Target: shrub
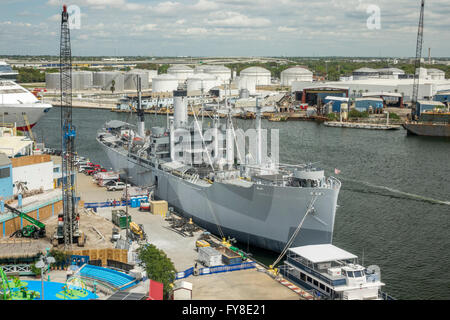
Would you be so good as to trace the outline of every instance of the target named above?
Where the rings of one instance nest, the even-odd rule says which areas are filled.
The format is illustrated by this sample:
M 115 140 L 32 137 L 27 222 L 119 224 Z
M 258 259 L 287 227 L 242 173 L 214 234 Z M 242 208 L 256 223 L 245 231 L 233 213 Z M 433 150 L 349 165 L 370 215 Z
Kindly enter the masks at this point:
M 167 300 L 170 292 L 170 286 L 173 282 L 175 280 L 176 270 L 170 258 L 161 250 L 151 244 L 147 244 L 142 246 L 137 250 L 138 254 L 138 257 L 141 261 L 140 265 L 144 267 L 147 273 L 148 278 L 159 282 L 163 283 L 164 289 L 164 296 Z

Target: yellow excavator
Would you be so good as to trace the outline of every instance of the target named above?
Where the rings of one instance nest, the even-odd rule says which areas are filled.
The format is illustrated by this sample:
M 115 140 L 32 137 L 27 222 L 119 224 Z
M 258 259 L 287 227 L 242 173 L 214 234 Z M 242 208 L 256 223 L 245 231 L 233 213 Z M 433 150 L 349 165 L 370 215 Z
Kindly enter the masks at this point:
M 138 224 L 132 221 L 132 222 L 129 223 L 129 226 L 131 233 L 132 238 L 135 238 L 132 240 L 146 240 L 147 238 L 147 236 L 145 232 L 142 224 Z

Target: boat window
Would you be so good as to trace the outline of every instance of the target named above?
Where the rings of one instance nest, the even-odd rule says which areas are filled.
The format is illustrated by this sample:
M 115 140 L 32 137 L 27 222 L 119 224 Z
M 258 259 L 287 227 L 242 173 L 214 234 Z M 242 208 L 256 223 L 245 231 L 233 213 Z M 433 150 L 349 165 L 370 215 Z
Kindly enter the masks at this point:
M 342 275 L 345 276 L 346 276 L 346 271 L 344 270 L 342 270 Z
M 320 289 L 325 290 L 325 286 L 321 283 L 320 284 Z
M 312 282 L 312 278 L 308 276 L 307 279 L 308 282 Z
M 313 280 L 313 283 L 317 288 L 319 285 L 317 280 Z
M 361 271 L 354 271 L 354 277 L 361 277 L 362 276 Z
M 305 281 L 305 277 L 306 278 L 304 273 L 300 273 L 300 279 L 304 281 Z
M 347 276 L 350 277 L 354 277 L 353 274 L 353 272 L 351 271 L 347 271 Z

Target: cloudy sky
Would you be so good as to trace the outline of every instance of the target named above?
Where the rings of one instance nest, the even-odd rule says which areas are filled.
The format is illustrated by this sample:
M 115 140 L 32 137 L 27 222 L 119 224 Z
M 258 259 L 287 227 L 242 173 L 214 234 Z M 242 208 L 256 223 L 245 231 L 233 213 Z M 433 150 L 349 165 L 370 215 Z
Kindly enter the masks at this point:
M 63 3 L 77 6 L 80 11 L 79 20 L 80 28 L 71 30 L 73 55 L 218 56 L 389 56 L 403 57 L 415 55 L 415 49 L 420 1 L 404 0 L 173 0 L 166 1 L 129 0 L 0 0 L 0 55 L 17 54 L 59 54 L 59 43 L 60 11 Z M 432 47 L 432 57 L 450 57 L 450 0 L 428 0 L 425 6 L 424 56 L 428 54 L 427 48 Z

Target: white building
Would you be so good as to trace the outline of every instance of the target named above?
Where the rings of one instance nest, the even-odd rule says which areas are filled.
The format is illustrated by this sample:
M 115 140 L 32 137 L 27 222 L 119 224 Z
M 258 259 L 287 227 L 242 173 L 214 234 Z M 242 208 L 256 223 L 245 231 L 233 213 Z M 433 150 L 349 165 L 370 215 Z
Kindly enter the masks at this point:
M 335 82 L 320 82 L 312 84 L 308 82 L 293 82 L 291 90 L 293 92 L 297 92 L 301 91 L 305 88 L 309 88 L 312 86 L 322 87 L 327 86 L 348 88 L 350 97 L 360 97 L 364 93 L 369 92 L 392 93 L 402 93 L 405 103 L 411 100 L 414 79 L 366 79 L 364 80 L 334 81 Z M 429 99 L 435 95 L 439 91 L 450 90 L 450 80 L 433 80 L 421 79 L 418 94 L 418 99 Z
M 371 68 L 364 67 L 354 70 L 352 73 L 354 81 L 355 80 L 361 80 L 370 79 L 379 78 L 379 71 Z
M 16 158 L 11 158 L 12 166 L 12 175 L 14 186 L 13 193 L 18 194 L 18 186 L 21 182 L 29 191 L 42 189 L 43 191 L 54 189 L 53 174 L 53 162 L 49 155 L 32 155 Z
M 271 75 L 270 71 L 264 68 L 260 67 L 250 67 L 245 69 L 240 72 L 240 77 L 241 79 L 246 78 L 250 80 L 248 81 L 254 80 L 257 86 L 258 85 L 270 85 L 271 83 Z
M 397 68 L 380 68 L 382 69 L 378 69 L 379 74 L 379 78 L 386 79 L 398 79 L 400 75 L 404 75 L 406 73 L 402 70 Z
M 295 81 L 307 81 L 312 82 L 313 80 L 313 74 L 310 70 L 303 68 L 299 66 L 295 66 L 287 69 L 281 72 L 281 85 L 284 86 L 291 86 L 292 82 Z

